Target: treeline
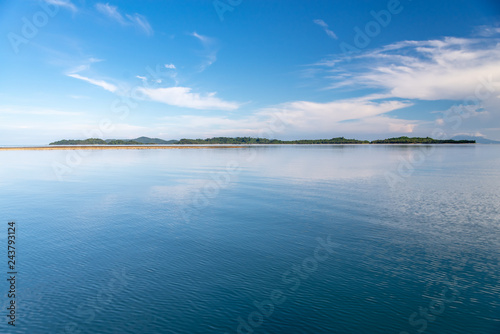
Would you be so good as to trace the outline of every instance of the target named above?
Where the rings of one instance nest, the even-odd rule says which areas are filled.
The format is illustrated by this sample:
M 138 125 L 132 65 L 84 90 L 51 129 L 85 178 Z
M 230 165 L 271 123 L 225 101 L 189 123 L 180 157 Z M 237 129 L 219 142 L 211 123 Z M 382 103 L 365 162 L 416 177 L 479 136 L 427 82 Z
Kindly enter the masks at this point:
M 243 137 L 213 137 L 215 138 L 199 139 L 183 139 L 179 140 L 177 144 L 360 144 L 369 143 L 369 141 L 364 141 L 353 139 L 345 139 L 344 137 L 340 137 L 329 139 L 305 140 L 299 140 L 285 141 L 274 139 L 261 138 Z
M 112 145 L 141 145 L 144 144 L 133 140 L 106 140 L 107 144 Z
M 298 140 L 285 141 L 276 139 L 245 137 L 218 137 L 203 139 L 187 139 L 164 141 L 169 144 L 191 145 L 214 144 L 305 144 L 471 144 L 477 142 L 474 140 L 455 140 L 449 139 L 443 140 L 439 140 L 428 137 L 424 138 L 418 137 L 409 137 L 403 136 L 401 137 L 370 141 L 365 140 L 347 139 L 343 137 L 338 137 L 330 139 Z M 49 144 L 51 145 L 142 145 L 146 144 L 151 145 L 158 144 L 159 139 L 154 140 L 158 142 L 148 142 L 149 138 L 145 137 L 139 137 L 140 142 L 136 140 L 130 140 L 112 139 L 104 140 L 96 138 L 91 138 L 83 140 L 61 140 Z
M 49 145 L 107 145 L 107 142 L 101 139 L 95 138 L 88 138 L 90 139 L 80 140 L 62 140 L 50 143 Z
M 418 137 L 409 137 L 403 136 L 401 137 L 384 139 L 382 140 L 375 140 L 370 143 L 375 144 L 466 144 L 475 143 L 475 140 L 455 140 L 449 139 L 443 140 L 439 140 L 428 137 L 424 138 Z
M 141 145 L 142 143 L 132 140 L 110 140 L 106 141 L 101 139 L 95 138 L 88 138 L 90 139 L 80 140 L 62 140 L 50 143 L 49 145 Z

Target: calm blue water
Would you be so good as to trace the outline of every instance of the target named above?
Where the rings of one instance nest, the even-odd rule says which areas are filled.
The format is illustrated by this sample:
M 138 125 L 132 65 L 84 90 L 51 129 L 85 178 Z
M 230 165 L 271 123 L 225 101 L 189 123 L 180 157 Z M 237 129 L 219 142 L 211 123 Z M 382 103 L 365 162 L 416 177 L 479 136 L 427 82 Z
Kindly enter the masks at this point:
M 230 149 L 115 151 L 91 151 L 85 158 L 68 151 L 0 151 L 0 242 L 2 250 L 0 333 L 395 333 L 500 333 L 500 145 L 367 146 L 277 146 Z M 7 221 L 17 221 L 17 315 L 15 328 L 7 325 Z

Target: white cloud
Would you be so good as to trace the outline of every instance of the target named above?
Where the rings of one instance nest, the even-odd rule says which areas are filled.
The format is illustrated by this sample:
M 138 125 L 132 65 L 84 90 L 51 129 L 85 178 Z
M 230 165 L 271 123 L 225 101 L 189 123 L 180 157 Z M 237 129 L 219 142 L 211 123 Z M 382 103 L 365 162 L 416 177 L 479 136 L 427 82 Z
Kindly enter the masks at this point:
M 197 109 L 234 110 L 240 107 L 238 103 L 225 101 L 215 97 L 215 93 L 211 93 L 204 95 L 197 93 L 192 93 L 190 87 L 171 87 L 167 88 L 140 88 L 139 91 L 152 100 L 175 106 Z
M 72 11 L 72 12 L 76 12 L 77 10 L 76 6 L 70 1 L 68 0 L 45 0 L 46 3 L 62 7 L 66 8 Z
M 102 3 L 97 3 L 96 6 L 97 10 L 102 13 L 115 20 L 122 24 L 125 24 L 125 20 L 121 14 L 119 12 L 117 7 L 115 6 L 109 5 L 109 3 L 104 4 Z
M 173 64 L 165 64 L 165 66 L 164 64 L 165 68 L 170 69 L 176 69 L 176 66 Z
M 489 37 L 495 35 L 500 34 L 500 27 L 495 27 L 483 25 L 484 26 L 479 26 L 476 30 L 476 34 L 483 37 Z
M 353 57 L 354 62 L 358 69 L 351 72 L 344 70 L 344 66 L 339 66 L 333 73 L 337 81 L 332 87 L 359 85 L 376 88 L 384 88 L 392 97 L 426 100 L 440 100 L 445 99 L 462 100 L 470 96 L 474 96 L 478 90 L 484 95 L 500 90 L 500 81 L 494 81 L 500 79 L 500 52 L 498 40 L 490 39 L 471 39 L 447 37 L 441 40 L 417 41 L 407 41 L 396 43 L 374 51 L 369 52 Z
M 154 32 L 151 26 L 146 17 L 137 13 L 131 14 L 125 14 L 125 17 L 120 13 L 117 6 L 113 6 L 108 3 L 105 4 L 101 3 L 97 3 L 95 6 L 98 11 L 107 16 L 118 22 L 124 26 L 133 26 L 147 35 L 151 36 Z
M 67 76 L 82 80 L 88 82 L 92 84 L 100 87 L 106 90 L 112 92 L 116 92 L 118 88 L 114 85 L 106 82 L 102 80 L 90 79 L 92 78 L 85 77 L 75 73 L 69 73 L 71 74 L 67 74 Z
M 153 30 L 147 19 L 143 16 L 139 14 L 136 13 L 132 15 L 126 15 L 126 16 L 131 23 L 137 28 L 149 36 L 153 35 Z
M 207 44 L 212 42 L 212 39 L 206 36 L 201 35 L 196 32 L 194 32 L 190 35 L 194 37 L 195 37 L 201 41 L 202 43 Z
M 436 125 L 441 126 L 445 124 L 445 123 L 444 119 L 440 118 L 435 120 L 436 124 Z
M 145 83 L 147 83 L 148 79 L 148 78 L 144 76 L 136 75 L 136 79 L 137 78 L 144 82 Z M 158 84 L 162 83 L 162 79 L 151 79 L 154 83 Z
M 452 136 L 466 136 L 481 137 L 485 137 L 485 135 L 480 132 L 459 132 L 461 133 L 456 133 Z
M 491 113 L 487 110 L 481 105 L 470 104 L 468 105 L 463 104 L 459 104 L 451 107 L 444 111 L 436 111 L 431 113 L 441 113 L 447 118 L 452 118 L 456 116 L 459 116 L 464 119 L 472 117 L 482 117 L 487 116 Z
M 479 131 L 485 135 L 486 137 L 494 139 L 498 137 L 499 132 L 489 128 L 490 126 L 500 124 L 500 100 L 496 99 L 493 99 L 480 104 L 470 104 L 466 105 L 462 104 L 456 104 L 445 110 L 441 111 L 433 111 L 432 114 L 437 114 L 439 118 L 434 121 L 434 124 L 445 132 L 450 137 L 458 131 L 466 133 L 474 133 Z M 427 131 L 431 132 L 432 128 Z
M 84 63 L 75 67 L 74 67 L 67 72 L 70 73 L 76 73 L 84 71 L 90 69 L 91 64 L 103 61 L 102 59 L 98 59 L 93 57 L 91 57 L 82 62 Z
M 310 67 L 314 70 L 321 70 L 320 74 L 331 83 L 325 88 L 352 90 L 370 89 L 382 93 L 381 97 L 389 100 L 408 99 L 417 105 L 420 101 L 455 100 L 455 106 L 441 112 L 432 122 L 429 118 L 429 112 L 422 108 L 422 114 L 428 120 L 415 122 L 390 118 L 386 115 L 380 115 L 370 121 L 375 128 L 381 128 L 382 124 L 376 123 L 384 117 L 392 123 L 391 129 L 412 130 L 415 135 L 429 136 L 436 127 L 442 128 L 449 136 L 458 129 L 472 133 L 479 131 L 490 138 L 497 138 L 498 134 L 490 125 L 498 125 L 500 120 L 500 48 L 499 28 L 483 27 L 479 28 L 474 38 L 463 38 L 445 37 L 441 39 L 418 41 L 402 41 L 379 48 L 322 60 Z M 362 121 L 343 123 L 347 129 L 355 124 L 360 126 L 370 118 L 363 118 Z M 315 71 L 311 71 L 312 77 L 319 74 Z M 365 97 L 369 100 L 373 100 L 373 95 Z
M 291 102 L 268 108 L 263 109 L 252 115 L 239 118 L 185 115 L 181 116 L 168 116 L 163 118 L 164 123 L 159 125 L 169 137 L 202 137 L 225 136 L 246 136 L 287 139 L 314 138 L 329 138 L 348 135 L 358 138 L 362 135 L 384 137 L 389 134 L 413 133 L 422 122 L 392 118 L 383 114 L 412 105 L 408 102 L 392 101 L 371 102 L 365 99 L 350 99 L 340 101 L 325 103 L 317 103 L 305 101 Z
M 318 25 L 322 27 L 327 35 L 330 37 L 334 39 L 338 39 L 337 35 L 331 30 L 329 29 L 328 24 L 326 24 L 323 20 L 319 19 L 315 19 L 313 22 Z
M 200 72 L 203 71 L 217 61 L 217 56 L 216 51 L 211 51 L 213 52 L 210 52 L 206 55 L 205 60 L 200 66 Z
M 200 72 L 204 71 L 205 69 L 215 63 L 217 59 L 217 53 L 218 51 L 215 46 L 215 40 L 209 37 L 202 35 L 201 35 L 196 32 L 194 32 L 190 34 L 190 35 L 198 39 L 203 45 L 205 49 L 203 55 L 204 59 L 205 58 L 203 62 L 200 66 Z
M 413 121 L 395 119 L 381 115 L 389 112 L 407 107 L 413 104 L 407 101 L 395 101 L 397 100 L 376 102 L 368 100 L 371 98 L 375 100 L 378 97 L 373 95 L 367 97 L 361 98 L 341 100 L 325 103 L 320 103 L 304 101 L 300 101 L 287 103 L 271 108 L 267 108 L 259 112 L 260 115 L 276 118 L 281 123 L 290 131 L 305 133 L 327 133 L 330 131 L 335 131 L 358 130 L 358 132 L 376 131 L 382 129 L 389 132 L 412 132 L 416 123 Z M 376 126 L 370 130 L 369 124 Z

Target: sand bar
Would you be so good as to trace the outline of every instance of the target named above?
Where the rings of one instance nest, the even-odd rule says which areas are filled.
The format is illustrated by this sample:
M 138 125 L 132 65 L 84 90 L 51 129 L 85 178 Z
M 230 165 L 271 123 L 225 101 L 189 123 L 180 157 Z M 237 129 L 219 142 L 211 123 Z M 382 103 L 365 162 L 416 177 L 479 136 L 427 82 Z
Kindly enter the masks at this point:
M 33 147 L 0 147 L 0 151 L 25 150 L 119 150 L 123 149 L 134 150 L 157 149 L 199 149 L 240 148 L 244 146 L 219 146 L 209 145 L 187 146 L 174 145 L 170 146 L 158 145 L 143 145 L 139 146 L 125 145 L 94 146 L 66 145 L 62 146 L 55 146 Z

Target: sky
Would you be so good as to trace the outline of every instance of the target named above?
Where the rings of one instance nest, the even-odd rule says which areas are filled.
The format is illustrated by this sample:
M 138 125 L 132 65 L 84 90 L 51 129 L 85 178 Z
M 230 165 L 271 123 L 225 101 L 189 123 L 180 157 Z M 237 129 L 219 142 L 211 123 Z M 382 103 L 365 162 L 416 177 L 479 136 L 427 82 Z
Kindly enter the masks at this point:
M 168 139 L 246 136 L 284 139 L 312 139 L 341 137 L 371 140 L 402 136 L 448 138 L 458 135 L 473 135 L 500 140 L 500 2 L 496 0 L 351 0 L 286 0 L 155 0 L 102 2 L 85 0 L 0 0 L 0 145 L 43 145 L 60 139 L 109 138 L 130 139 L 145 136 Z

